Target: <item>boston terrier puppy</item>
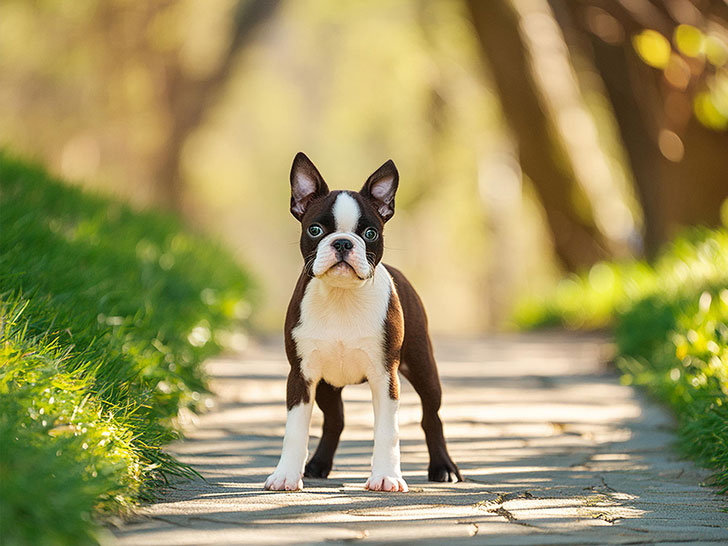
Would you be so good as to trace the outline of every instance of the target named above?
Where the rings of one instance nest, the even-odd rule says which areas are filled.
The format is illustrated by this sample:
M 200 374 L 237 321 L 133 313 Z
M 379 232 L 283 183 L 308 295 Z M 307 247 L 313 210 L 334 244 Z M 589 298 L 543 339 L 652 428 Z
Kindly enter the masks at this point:
M 300 244 L 304 265 L 289 305 L 285 322 L 285 348 L 290 367 L 287 383 L 287 420 L 280 462 L 264 484 L 268 490 L 297 490 L 303 487 L 302 477 L 326 478 L 329 474 L 344 422 L 341 390 L 345 385 L 369 382 L 374 410 L 374 445 L 371 474 L 366 484 L 368 490 L 406 492 L 408 488 L 401 474 L 398 424 L 399 384 L 398 371 L 409 380 L 422 400 L 422 422 L 430 459 L 428 475 L 430 481 L 451 482 L 462 480 L 459 470 L 448 454 L 440 418 L 441 388 L 428 330 L 424 307 L 415 290 L 399 270 L 381 263 L 383 252 L 383 226 L 393 215 L 399 173 L 390 159 L 372 174 L 359 192 L 331 191 L 315 166 L 302 152 L 294 158 L 290 178 L 291 190 L 290 211 L 302 224 Z M 306 465 L 309 428 L 314 398 L 324 415 L 322 438 L 315 453 Z

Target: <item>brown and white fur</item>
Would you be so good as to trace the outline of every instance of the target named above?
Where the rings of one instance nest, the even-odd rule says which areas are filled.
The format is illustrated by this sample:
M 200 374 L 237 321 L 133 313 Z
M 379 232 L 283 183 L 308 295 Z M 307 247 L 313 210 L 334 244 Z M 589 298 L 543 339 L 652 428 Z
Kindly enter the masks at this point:
M 410 381 L 421 399 L 423 412 L 422 424 L 430 457 L 428 476 L 431 481 L 462 481 L 457 467 L 448 454 L 438 410 L 441 402 L 441 388 L 428 332 L 424 308 L 416 292 L 400 271 L 381 263 L 383 251 L 382 228 L 394 213 L 394 198 L 398 184 L 398 173 L 392 161 L 388 161 L 372 174 L 359 192 L 330 191 L 317 169 L 302 152 L 294 158 L 291 174 L 291 212 L 302 224 L 300 246 L 305 263 L 289 305 L 285 323 L 285 349 L 291 367 L 287 384 L 287 421 L 280 462 L 264 484 L 269 490 L 294 490 L 303 488 L 302 477 L 326 478 L 329 474 L 344 422 L 341 392 L 344 385 L 368 382 L 371 387 L 375 418 L 372 469 L 365 488 L 372 490 L 408 491 L 401 473 L 398 424 L 399 386 L 398 371 Z M 323 434 L 315 454 L 306 465 L 309 428 L 314 397 L 324 414 Z

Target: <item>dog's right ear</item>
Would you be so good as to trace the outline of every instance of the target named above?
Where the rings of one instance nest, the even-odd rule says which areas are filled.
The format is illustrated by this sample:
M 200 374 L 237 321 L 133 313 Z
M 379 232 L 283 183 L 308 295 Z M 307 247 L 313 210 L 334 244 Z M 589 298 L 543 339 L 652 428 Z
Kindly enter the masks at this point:
M 295 156 L 290 175 L 291 193 L 290 208 L 292 215 L 300 221 L 311 201 L 329 193 L 329 189 L 319 172 L 309 158 L 304 153 L 300 152 Z

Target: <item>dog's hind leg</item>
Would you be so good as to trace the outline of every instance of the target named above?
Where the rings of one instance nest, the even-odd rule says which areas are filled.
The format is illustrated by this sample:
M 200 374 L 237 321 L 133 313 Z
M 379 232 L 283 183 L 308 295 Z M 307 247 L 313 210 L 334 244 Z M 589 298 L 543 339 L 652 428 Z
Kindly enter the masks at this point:
M 423 304 L 414 289 L 401 272 L 394 268 L 386 266 L 394 280 L 404 312 L 405 333 L 401 350 L 399 371 L 412 385 L 421 399 L 422 407 L 422 427 L 424 431 L 430 459 L 428 470 L 428 480 L 439 482 L 450 482 L 463 481 L 460 472 L 448 453 L 441 420 L 438 414 L 441 403 L 441 387 L 436 363 L 428 331 L 426 314 Z
M 341 388 L 334 387 L 322 380 L 317 385 L 315 398 L 316 402 L 324 414 L 324 419 L 321 439 L 315 453 L 305 468 L 304 476 L 314 478 L 326 478 L 331 470 L 334 456 L 344 425 L 344 415 Z
M 422 409 L 422 420 L 421 424 L 425 434 L 430 460 L 428 471 L 428 481 L 443 482 L 454 482 L 463 480 L 458 468 L 449 455 L 444 435 L 442 423 L 438 414 L 441 403 L 441 388 L 435 361 L 430 347 L 429 340 L 425 338 L 426 343 L 409 343 L 406 338 L 402 353 L 402 365 L 399 370 L 411 384 L 421 399 Z

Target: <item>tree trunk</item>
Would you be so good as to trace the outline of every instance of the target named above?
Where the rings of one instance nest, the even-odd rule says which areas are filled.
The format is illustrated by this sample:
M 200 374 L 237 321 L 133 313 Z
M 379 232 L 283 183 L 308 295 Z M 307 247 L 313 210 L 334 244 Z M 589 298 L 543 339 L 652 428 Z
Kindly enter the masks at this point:
M 588 3 L 574 3 L 562 0 L 549 0 L 570 46 L 591 55 L 595 67 L 603 82 L 613 110 L 633 176 L 636 192 L 643 208 L 645 250 L 649 256 L 654 256 L 661 246 L 674 237 L 681 227 L 696 224 L 720 225 L 720 205 L 728 196 L 728 133 L 713 131 L 704 127 L 690 114 L 686 125 L 676 126 L 667 119 L 664 98 L 666 85 L 662 73 L 644 64 L 634 51 L 630 37 L 641 30 L 644 24 L 651 24 L 669 37 L 676 22 L 671 20 L 668 13 L 658 6 L 654 8 L 660 16 L 657 21 L 636 21 L 619 3 L 605 3 L 598 0 Z M 585 9 L 589 4 L 606 10 L 622 27 L 624 38 L 620 43 L 608 43 L 588 30 Z M 679 134 L 685 153 L 679 161 L 669 161 L 659 149 L 659 131 L 668 128 Z M 691 109 L 691 97 L 688 90 L 672 97 L 682 100 L 686 109 Z
M 551 122 L 543 107 L 541 94 L 532 74 L 527 51 L 519 32 L 519 17 L 508 0 L 468 0 L 468 4 L 483 54 L 498 92 L 504 115 L 517 141 L 522 170 L 532 181 L 544 208 L 552 235 L 556 254 L 566 269 L 572 271 L 584 268 L 609 255 L 603 237 L 589 215 L 580 214 L 573 202 L 573 196 L 579 185 L 563 146 L 555 135 Z

